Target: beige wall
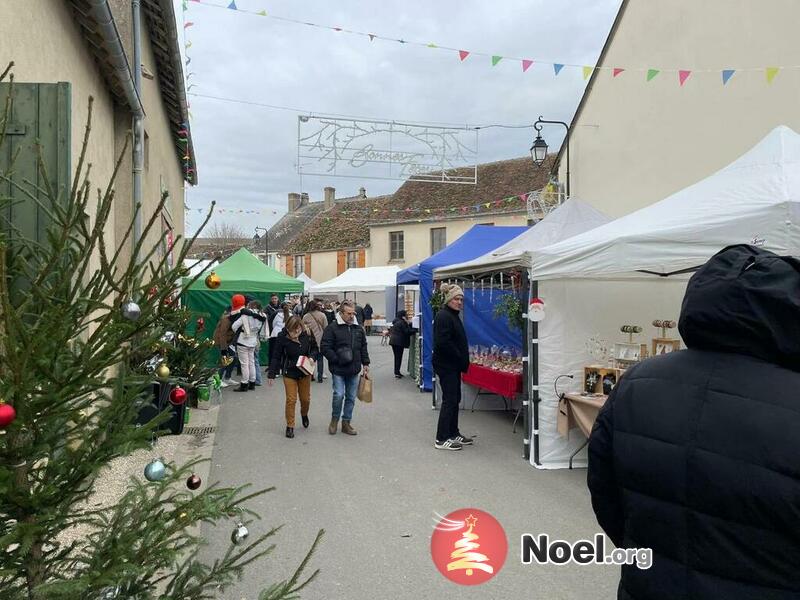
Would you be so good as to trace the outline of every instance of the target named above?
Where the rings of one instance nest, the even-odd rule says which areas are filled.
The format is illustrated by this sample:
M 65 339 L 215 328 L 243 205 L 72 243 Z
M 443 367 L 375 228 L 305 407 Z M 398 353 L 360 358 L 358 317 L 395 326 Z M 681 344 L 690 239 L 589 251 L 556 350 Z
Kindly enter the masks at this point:
M 46 83 L 69 82 L 71 86 L 72 115 L 71 120 L 71 151 L 72 159 L 70 171 L 73 175 L 80 155 L 88 113 L 88 97 L 94 97 L 91 137 L 85 161 L 92 164 L 91 181 L 93 188 L 105 188 L 112 175 L 114 166 L 114 109 L 112 100 L 85 42 L 79 31 L 67 3 L 55 0 L 0 1 L 0 71 L 4 70 L 8 61 L 14 61 L 15 82 Z M 90 202 L 90 217 L 94 217 L 95 204 Z M 107 243 L 113 243 L 112 231 L 108 231 Z
M 770 86 L 766 82 L 764 66 L 798 65 L 797 24 L 800 20 L 800 3 L 795 0 L 746 1 L 742 0 L 670 0 L 658 3 L 647 0 L 630 0 L 603 66 L 629 68 L 615 79 L 607 72 L 599 73 L 580 118 L 574 125 L 571 146 L 571 193 L 613 216 L 620 216 L 654 202 L 715 172 L 748 150 L 777 125 L 785 124 L 800 132 L 800 69 L 782 69 Z M 679 87 L 677 72 L 663 72 L 647 84 L 643 73 L 631 69 L 658 67 L 681 69 L 715 69 L 712 73 L 693 72 L 683 87 Z M 725 87 L 721 82 L 720 68 L 749 68 L 754 71 L 738 70 Z M 565 181 L 565 161 L 561 161 L 560 180 Z
M 366 262 L 367 266 L 377 266 L 396 265 L 402 268 L 410 266 L 427 258 L 431 255 L 431 237 L 430 230 L 434 228 L 447 227 L 446 243 L 450 244 L 476 224 L 486 224 L 490 223 L 500 226 L 518 226 L 525 225 L 527 221 L 526 214 L 504 216 L 490 215 L 469 219 L 447 221 L 374 226 L 370 226 L 370 246 L 367 251 Z M 404 261 L 389 261 L 390 251 L 389 232 L 404 231 Z
M 331 251 L 327 252 L 321 252 L 311 253 L 311 272 L 306 274 L 318 283 L 322 283 L 338 276 L 337 269 L 337 251 Z M 288 273 L 287 265 L 287 261 L 294 261 L 294 255 L 287 256 L 283 254 L 280 258 L 279 270 L 284 274 Z M 297 277 L 297 272 L 292 275 Z
M 85 162 L 92 164 L 91 184 L 93 188 L 105 188 L 111 178 L 115 162 L 132 127 L 131 117 L 127 110 L 115 105 L 67 3 L 57 0 L 7 0 L 0 3 L 0 59 L 4 70 L 6 60 L 14 60 L 15 81 L 45 83 L 65 81 L 71 83 L 72 97 L 72 160 L 71 173 L 76 168 L 87 118 L 87 102 L 90 95 L 94 98 L 91 138 Z M 170 191 L 171 199 L 169 206 L 176 235 L 184 233 L 183 187 L 181 166 L 178 161 L 157 81 L 144 79 L 142 98 L 146 113 L 145 126 L 149 139 L 149 166 L 144 175 L 144 213 L 146 222 L 160 197 L 161 185 Z M 130 146 L 115 185 L 115 201 L 106 242 L 111 245 L 121 238 L 132 217 L 132 161 Z M 143 63 L 150 72 L 157 72 L 149 36 L 146 29 L 143 36 Z M 148 243 L 157 243 L 161 238 L 160 223 Z

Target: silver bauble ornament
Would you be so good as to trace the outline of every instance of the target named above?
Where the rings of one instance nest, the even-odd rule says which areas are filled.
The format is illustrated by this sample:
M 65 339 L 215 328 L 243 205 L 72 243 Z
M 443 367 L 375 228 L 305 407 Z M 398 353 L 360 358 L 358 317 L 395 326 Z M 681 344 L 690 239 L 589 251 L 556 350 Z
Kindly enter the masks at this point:
M 131 321 L 135 321 L 139 318 L 141 314 L 141 310 L 138 304 L 131 300 L 128 300 L 122 304 L 121 309 L 122 314 L 124 318 Z
M 97 600 L 114 600 L 118 598 L 121 591 L 120 586 L 116 586 L 112 587 L 108 587 L 101 590 Z
M 249 532 L 242 522 L 238 523 L 231 536 L 231 540 L 233 544 L 238 545 L 242 544 L 249 536 Z
M 157 459 L 150 462 L 144 469 L 144 476 L 148 481 L 153 482 L 161 481 L 165 476 L 166 472 L 166 468 L 164 464 L 161 460 Z

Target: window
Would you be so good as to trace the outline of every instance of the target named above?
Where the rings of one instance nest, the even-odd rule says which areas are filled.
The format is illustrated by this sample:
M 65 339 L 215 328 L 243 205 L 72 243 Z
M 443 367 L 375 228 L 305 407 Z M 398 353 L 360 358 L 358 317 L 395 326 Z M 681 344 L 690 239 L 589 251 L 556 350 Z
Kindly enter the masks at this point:
M 390 244 L 390 260 L 396 261 L 400 261 L 404 260 L 404 232 L 402 231 L 389 232 Z
M 358 268 L 358 257 L 359 253 L 358 250 L 350 250 L 352 251 L 347 251 L 346 262 L 347 269 L 354 268 Z
M 305 255 L 300 254 L 294 256 L 294 269 L 293 273 L 295 277 L 305 272 Z
M 430 232 L 431 246 L 431 254 L 435 254 L 441 250 L 447 245 L 446 238 L 446 228 L 431 228 Z

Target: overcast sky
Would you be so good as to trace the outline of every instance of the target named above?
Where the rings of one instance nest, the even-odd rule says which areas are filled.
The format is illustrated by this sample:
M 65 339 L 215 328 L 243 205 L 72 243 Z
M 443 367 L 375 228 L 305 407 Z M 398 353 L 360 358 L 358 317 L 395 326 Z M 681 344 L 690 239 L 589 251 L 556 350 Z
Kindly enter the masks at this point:
M 493 68 L 489 57 L 471 56 L 461 64 L 457 53 L 351 35 L 189 2 L 185 20 L 195 23 L 188 31 L 192 93 L 300 109 L 280 110 L 191 96 L 192 127 L 200 185 L 187 190 L 187 206 L 206 209 L 214 199 L 220 209 L 267 209 L 263 214 L 220 214 L 211 221 L 238 222 L 249 236 L 255 225 L 270 226 L 286 211 L 288 192 L 308 192 L 312 200 L 321 200 L 323 186 L 335 186 L 338 197 L 355 195 L 363 184 L 369 197 L 393 192 L 402 182 L 313 176 L 297 174 L 297 116 L 302 113 L 359 115 L 368 118 L 426 122 L 521 125 L 532 123 L 538 117 L 569 121 L 586 86 L 580 69 L 565 68 L 556 78 L 551 65 L 535 64 L 524 74 L 518 61 L 502 61 Z M 385 36 L 505 56 L 514 56 L 552 62 L 594 65 L 621 0 L 435 0 L 328 1 L 235 0 L 239 8 Z M 532 139 L 532 129 L 491 129 L 479 132 L 479 163 L 527 155 Z M 549 125 L 542 133 L 552 149 L 558 149 L 564 128 Z M 187 212 L 187 234 L 192 234 L 202 220 L 196 210 Z M 179 29 L 183 32 L 181 2 L 175 0 Z M 230 0 L 212 0 L 226 6 Z

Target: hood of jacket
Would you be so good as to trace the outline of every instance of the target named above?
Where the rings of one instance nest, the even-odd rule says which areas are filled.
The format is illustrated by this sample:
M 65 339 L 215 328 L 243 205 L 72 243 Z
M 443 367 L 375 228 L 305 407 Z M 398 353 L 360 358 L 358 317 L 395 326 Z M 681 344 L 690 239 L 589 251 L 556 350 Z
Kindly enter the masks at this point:
M 354 314 L 352 322 L 348 323 L 345 322 L 341 315 L 341 313 L 337 312 L 336 315 L 336 320 L 337 324 L 342 325 L 358 325 L 357 317 Z
M 683 302 L 679 324 L 680 333 L 688 348 L 748 355 L 800 372 L 800 260 L 790 257 L 782 257 L 766 250 L 746 245 L 736 245 L 725 248 L 709 260 L 690 280 Z

